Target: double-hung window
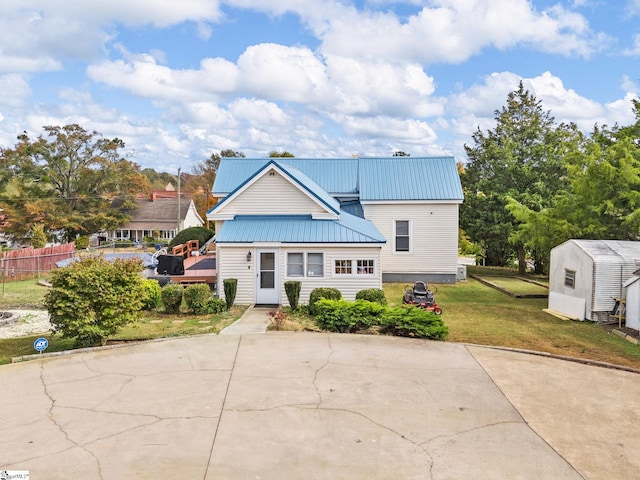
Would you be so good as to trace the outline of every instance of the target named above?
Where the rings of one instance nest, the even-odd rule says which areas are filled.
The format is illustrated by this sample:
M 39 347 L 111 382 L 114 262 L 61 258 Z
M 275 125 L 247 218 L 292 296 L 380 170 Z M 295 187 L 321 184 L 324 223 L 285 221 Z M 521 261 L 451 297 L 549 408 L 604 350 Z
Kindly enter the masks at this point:
M 410 225 L 408 220 L 395 220 L 395 252 L 410 252 Z
M 287 252 L 287 277 L 324 277 L 324 253 L 320 252 Z

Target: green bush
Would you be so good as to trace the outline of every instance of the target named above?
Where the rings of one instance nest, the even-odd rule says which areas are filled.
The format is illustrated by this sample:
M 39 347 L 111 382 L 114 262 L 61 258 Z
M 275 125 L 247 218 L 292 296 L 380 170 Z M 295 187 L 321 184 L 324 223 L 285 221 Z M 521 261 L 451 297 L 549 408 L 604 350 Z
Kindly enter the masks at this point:
M 143 283 L 145 294 L 143 301 L 143 310 L 153 310 L 160 307 L 162 303 L 162 295 L 161 288 L 157 280 L 153 279 L 145 279 Z
M 230 310 L 234 303 L 236 295 L 237 289 L 237 279 L 233 278 L 223 279 L 223 284 L 226 304 L 227 310 Z
M 161 288 L 162 299 L 165 309 L 165 313 L 179 313 L 181 304 L 183 299 L 184 289 L 182 285 L 171 283 L 169 283 Z
M 301 282 L 297 281 L 286 281 L 284 284 L 285 290 L 289 304 L 292 310 L 296 310 L 298 306 L 301 287 Z
M 318 312 L 314 319 L 317 326 L 324 330 L 342 333 L 355 333 L 375 328 L 381 333 L 390 335 L 439 340 L 444 340 L 448 333 L 447 327 L 439 316 L 433 313 L 414 306 L 392 308 L 365 300 L 358 300 L 351 302 L 344 300 L 336 300 L 320 299 L 315 306 Z
M 436 340 L 445 340 L 448 334 L 448 328 L 442 320 L 441 316 L 414 306 L 388 308 L 383 317 L 380 332 L 384 334 L 389 334 L 397 336 L 421 338 L 426 338 Z
M 171 240 L 169 244 L 169 248 L 186 243 L 192 240 L 198 240 L 200 248 L 208 240 L 214 235 L 214 231 L 201 227 L 191 227 L 181 231 Z
M 69 266 L 51 271 L 51 288 L 45 296 L 45 302 L 55 334 L 59 331 L 64 338 L 75 338 L 75 346 L 87 346 L 106 343 L 107 336 L 115 334 L 123 325 L 137 321 L 140 317 L 145 294 L 143 277 L 140 275 L 143 268 L 141 261 L 120 259 L 110 262 L 101 257 L 88 257 L 72 263 Z
M 383 290 L 376 288 L 367 289 L 361 290 L 356 294 L 356 300 L 365 300 L 378 303 L 381 305 L 387 305 L 387 301 Z
M 343 299 L 337 300 L 331 300 L 324 298 L 315 303 L 315 307 L 318 312 L 314 320 L 316 324 L 319 328 L 333 332 L 344 333 L 355 333 L 369 328 L 380 323 L 380 316 L 384 313 L 385 307 L 375 302 L 371 302 L 364 300 L 358 300 L 351 302 Z
M 47 236 L 44 230 L 44 226 L 41 224 L 34 224 L 31 230 L 31 246 L 34 248 L 45 248 L 47 241 Z M 88 244 L 88 237 L 87 239 L 87 246 Z
M 188 309 L 192 314 L 201 315 L 207 313 L 206 306 L 207 301 L 211 295 L 211 291 L 208 285 L 204 284 L 194 284 L 187 286 L 184 290 L 184 298 Z
M 205 303 L 204 309 L 206 314 L 216 314 L 221 313 L 227 310 L 226 300 L 222 299 L 210 297 Z
M 323 298 L 333 300 L 339 300 L 343 297 L 340 291 L 334 288 L 316 288 L 311 291 L 309 299 L 308 306 L 309 314 L 313 316 L 317 314 L 316 304 L 319 300 Z
M 76 250 L 80 250 L 88 248 L 90 243 L 90 239 L 89 236 L 84 235 L 86 236 L 78 236 L 75 240 L 75 246 Z

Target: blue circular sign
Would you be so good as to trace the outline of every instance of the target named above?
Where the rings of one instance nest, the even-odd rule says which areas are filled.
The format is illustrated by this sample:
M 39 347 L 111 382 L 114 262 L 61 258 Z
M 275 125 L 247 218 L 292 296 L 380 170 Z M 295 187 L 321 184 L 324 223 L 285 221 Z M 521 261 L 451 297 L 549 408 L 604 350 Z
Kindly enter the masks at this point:
M 48 346 L 48 341 L 45 337 L 40 337 L 34 341 L 34 347 L 37 351 L 41 352 L 45 350 Z

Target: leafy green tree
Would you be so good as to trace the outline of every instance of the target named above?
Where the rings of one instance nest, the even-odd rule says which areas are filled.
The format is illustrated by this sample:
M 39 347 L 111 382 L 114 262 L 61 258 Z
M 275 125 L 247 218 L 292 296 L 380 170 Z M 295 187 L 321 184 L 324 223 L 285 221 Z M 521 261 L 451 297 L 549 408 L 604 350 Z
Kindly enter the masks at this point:
M 141 261 L 120 259 L 110 262 L 101 257 L 87 257 L 66 267 L 54 270 L 51 274 L 52 288 L 46 293 L 45 302 L 55 333 L 60 332 L 64 338 L 75 338 L 75 346 L 86 346 L 105 343 L 108 336 L 114 334 L 123 326 L 138 320 L 146 296 L 143 278 L 141 274 L 143 267 Z
M 567 187 L 557 192 L 551 205 L 538 211 L 512 199 L 509 203 L 509 210 L 519 222 L 519 235 L 527 240 L 527 244 L 548 260 L 551 248 L 571 238 L 586 238 L 640 240 L 640 149 L 637 144 L 640 137 L 640 103 L 636 99 L 633 103 L 636 120 L 634 125 L 609 129 L 596 127 L 588 139 L 584 140 L 579 148 L 574 148 L 565 157 L 567 172 Z
M 495 112 L 496 128 L 484 132 L 479 129 L 473 134 L 474 146 L 465 145 L 469 161 L 461 176 L 466 199 L 460 212 L 461 226 L 468 238 L 482 247 L 488 265 L 507 265 L 511 259 L 517 258 L 520 271 L 524 272 L 526 265 L 526 239 L 518 229 L 518 221 L 507 207 L 510 201 L 515 201 L 534 211 L 539 211 L 553 203 L 555 193 L 565 188 L 567 180 L 565 158 L 580 136 L 575 125 L 557 125 L 550 113 L 543 110 L 539 101 L 525 89 L 521 81 L 518 89 L 508 94 L 506 106 Z M 536 251 L 529 251 L 530 255 L 536 256 Z
M 128 219 L 121 211 L 111 206 L 112 199 L 117 197 L 130 198 L 149 187 L 148 181 L 141 173 L 137 165 L 123 158 L 120 153 L 125 144 L 119 139 L 106 139 L 96 132 L 88 132 L 78 125 L 44 126 L 45 135 L 32 140 L 26 133 L 21 134 L 14 149 L 2 150 L 3 161 L 11 167 L 17 180 L 17 191 L 3 195 L 2 205 L 9 217 L 9 225 L 5 232 L 16 238 L 24 238 L 35 224 L 42 223 L 47 233 L 61 232 L 64 240 L 70 241 L 80 234 L 90 234 L 118 227 Z M 19 222 L 10 220 L 20 218 Z
M 275 151 L 276 150 L 269 152 L 269 158 L 293 158 L 296 156 L 291 153 L 287 151 L 281 151 L 283 152 Z

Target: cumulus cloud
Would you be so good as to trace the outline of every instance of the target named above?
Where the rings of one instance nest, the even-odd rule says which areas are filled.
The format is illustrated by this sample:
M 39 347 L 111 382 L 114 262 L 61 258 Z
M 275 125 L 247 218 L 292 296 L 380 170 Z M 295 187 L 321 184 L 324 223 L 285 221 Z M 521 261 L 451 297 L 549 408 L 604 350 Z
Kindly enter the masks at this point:
M 479 0 L 472 2 L 461 2 L 457 0 L 437 0 L 404 22 L 393 12 L 368 11 L 360 12 L 354 9 L 345 9 L 343 15 L 329 20 L 330 27 L 316 33 L 323 39 L 322 52 L 354 58 L 368 56 L 426 62 L 460 63 L 488 47 L 505 49 L 520 45 L 526 45 L 535 50 L 569 56 L 589 56 L 607 40 L 605 35 L 592 32 L 583 16 L 557 5 L 538 12 L 528 0 Z

